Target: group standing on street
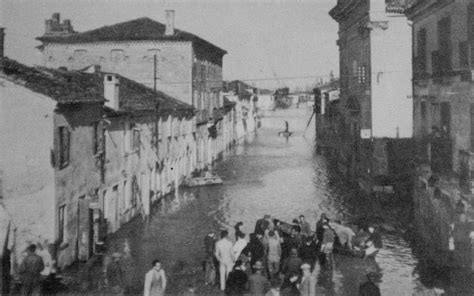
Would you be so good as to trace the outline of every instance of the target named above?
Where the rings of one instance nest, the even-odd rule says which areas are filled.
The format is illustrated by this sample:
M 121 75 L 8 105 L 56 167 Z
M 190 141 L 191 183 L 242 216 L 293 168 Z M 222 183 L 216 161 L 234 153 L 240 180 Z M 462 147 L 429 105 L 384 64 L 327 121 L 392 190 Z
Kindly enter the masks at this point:
M 205 253 L 204 267 L 206 285 L 216 285 L 227 295 L 263 295 L 267 296 L 292 295 L 312 296 L 316 295 L 317 279 L 314 273 L 316 264 L 325 269 L 331 270 L 334 264 L 333 253 L 335 245 L 352 250 L 361 250 L 369 253 L 382 247 L 381 237 L 379 232 L 371 225 L 366 231 L 360 231 L 356 234 L 351 228 L 343 225 L 338 221 L 332 222 L 324 212 L 317 222 L 314 232 L 303 214 L 288 224 L 266 215 L 256 221 L 254 231 L 247 237 L 242 229 L 243 223 L 239 221 L 235 226 L 235 243 L 231 242 L 228 230 L 222 230 L 218 241 L 214 232 L 210 232 L 204 239 Z M 374 279 L 376 277 L 372 273 L 367 276 L 367 281 L 360 284 L 359 295 L 380 295 L 380 291 Z

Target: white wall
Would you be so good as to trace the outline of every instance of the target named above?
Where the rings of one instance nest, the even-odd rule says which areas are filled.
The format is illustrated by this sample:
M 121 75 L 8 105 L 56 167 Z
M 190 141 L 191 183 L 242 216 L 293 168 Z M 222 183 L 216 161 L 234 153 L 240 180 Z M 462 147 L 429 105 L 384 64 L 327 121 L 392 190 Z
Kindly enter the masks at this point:
M 23 87 L 4 79 L 0 77 L 0 167 L 3 172 L 3 198 L 2 202 L 8 213 L 12 218 L 16 232 L 15 255 L 19 263 L 21 253 L 29 244 L 48 241 L 48 243 L 54 243 L 55 215 L 54 170 L 50 162 L 53 145 L 53 111 L 57 103 L 45 96 L 33 92 Z
M 378 16 L 371 21 L 388 21 L 388 29 L 375 28 L 371 32 L 370 38 L 371 62 L 371 91 L 372 131 L 372 136 L 378 138 L 384 137 L 393 138 L 399 137 L 404 138 L 412 137 L 413 129 L 412 77 L 412 52 L 411 29 L 405 16 L 383 17 Z

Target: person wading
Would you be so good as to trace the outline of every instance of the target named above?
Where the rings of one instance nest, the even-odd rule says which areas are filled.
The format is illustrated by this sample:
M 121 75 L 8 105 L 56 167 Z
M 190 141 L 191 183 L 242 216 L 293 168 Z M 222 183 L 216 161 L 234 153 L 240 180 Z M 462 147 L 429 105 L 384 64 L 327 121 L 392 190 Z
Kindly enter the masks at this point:
M 152 269 L 146 273 L 145 278 L 144 296 L 161 296 L 165 295 L 165 293 L 167 282 L 166 278 L 165 273 L 161 266 L 161 262 L 158 260 L 153 260 L 152 265 Z
M 112 253 L 112 262 L 106 266 L 106 284 L 109 288 L 109 293 L 113 294 L 123 295 L 123 288 L 125 283 L 124 279 L 124 275 L 122 267 L 120 263 L 121 257 L 121 253 Z
M 19 269 L 19 273 L 21 277 L 22 285 L 21 291 L 22 295 L 41 295 L 41 273 L 44 268 L 44 264 L 42 258 L 36 254 L 36 245 L 32 244 L 27 249 L 27 256 L 23 260 L 21 264 Z
M 219 263 L 220 288 L 223 292 L 225 290 L 227 278 L 234 265 L 232 249 L 233 246 L 231 241 L 228 238 L 228 231 L 224 230 L 221 233 L 221 238 L 216 244 L 215 251 L 215 255 Z

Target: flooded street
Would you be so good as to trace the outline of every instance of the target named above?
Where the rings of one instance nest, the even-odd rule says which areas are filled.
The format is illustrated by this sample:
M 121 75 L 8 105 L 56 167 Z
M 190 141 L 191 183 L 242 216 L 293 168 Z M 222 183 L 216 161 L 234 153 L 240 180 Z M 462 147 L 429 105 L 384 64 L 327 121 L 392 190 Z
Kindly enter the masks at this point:
M 225 179 L 224 185 L 181 190 L 178 198 L 171 197 L 160 206 L 149 222 L 134 221 L 119 231 L 111 241 L 109 252 L 122 251 L 126 244 L 130 247 L 135 264 L 128 272 L 134 277 L 133 285 L 135 294 L 141 292 L 144 276 L 154 258 L 161 259 L 169 278 L 168 293 L 175 295 L 190 283 L 201 286 L 204 276 L 201 267 L 203 257 L 203 239 L 210 230 L 218 231 L 223 228 L 230 230 L 231 238 L 234 234 L 233 227 L 239 220 L 244 223 L 244 232 L 249 233 L 253 231 L 255 221 L 267 213 L 279 219 L 290 222 L 301 214 L 305 215 L 314 230 L 316 221 L 323 211 L 330 217 L 350 222 L 368 212 L 382 215 L 387 222 L 409 223 L 409 212 L 400 205 L 384 210 L 361 199 L 341 182 L 331 177 L 329 166 L 323 156 L 314 153 L 314 120 L 305 134 L 303 134 L 311 111 L 303 108 L 272 112 L 264 118 L 256 138 L 252 143 L 240 146 L 218 163 L 215 171 Z M 425 288 L 419 279 L 424 276 L 418 261 L 408 244 L 397 230 L 383 235 L 384 248 L 380 251 L 375 261 L 336 255 L 334 272 L 321 272 L 318 276 L 319 292 L 325 295 L 354 295 L 367 272 L 374 271 L 380 275 L 380 287 L 383 295 L 409 295 Z M 288 140 L 283 137 L 277 137 L 277 131 L 284 129 L 284 120 L 288 120 L 291 131 L 296 132 Z M 208 291 L 200 290 L 202 294 L 216 293 Z M 432 277 L 437 273 L 431 271 Z

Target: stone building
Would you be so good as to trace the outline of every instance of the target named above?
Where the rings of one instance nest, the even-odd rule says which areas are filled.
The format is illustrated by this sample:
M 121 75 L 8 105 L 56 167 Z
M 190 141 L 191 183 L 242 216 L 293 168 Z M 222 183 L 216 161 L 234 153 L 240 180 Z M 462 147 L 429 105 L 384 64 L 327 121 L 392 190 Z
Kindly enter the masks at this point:
M 335 117 L 335 136 L 339 138 L 339 145 L 333 153 L 337 159 L 339 170 L 350 180 L 357 184 L 366 192 L 391 191 L 393 185 L 409 182 L 408 169 L 409 161 L 405 161 L 410 154 L 410 140 L 412 136 L 412 88 L 411 75 L 412 69 L 411 58 L 411 28 L 404 13 L 404 1 L 356 0 L 339 1 L 330 12 L 331 17 L 339 23 L 339 38 L 337 42 L 340 54 L 340 100 Z M 394 190 L 403 190 L 407 187 L 400 186 Z
M 414 126 L 414 135 L 417 145 L 417 177 L 414 194 L 417 223 L 424 242 L 428 243 L 435 254 L 433 258 L 440 264 L 470 264 L 470 252 L 469 228 L 463 222 L 467 215 L 468 220 L 472 218 L 473 171 L 474 127 L 474 107 L 472 73 L 474 65 L 474 3 L 470 1 L 411 1 L 411 7 L 405 12 L 413 24 Z M 453 261 L 449 254 L 449 237 L 453 237 L 458 260 Z
M 258 99 L 255 88 L 239 80 L 227 82 L 225 87 L 227 92 L 226 97 L 235 103 L 235 139 L 239 144 L 247 140 L 252 140 L 255 135 L 257 127 L 257 107 L 256 103 Z
M 2 117 L 3 134 L 2 151 L 8 151 L 2 155 L 2 206 L 11 218 L 14 234 L 13 248 L 16 263 L 21 262 L 21 254 L 29 243 L 39 243 L 49 247 L 59 267 L 63 268 L 77 261 L 86 261 L 97 251 L 96 246 L 110 233 L 117 231 L 122 225 L 138 215 L 145 218 L 150 215 L 152 204 L 175 189 L 195 170 L 196 148 L 195 135 L 196 127 L 193 107 L 159 91 L 155 91 L 117 74 L 100 72 L 97 66 L 83 71 L 71 71 L 43 68 L 31 68 L 5 58 L 2 62 L 2 110 L 8 110 Z
M 219 93 L 222 89 L 222 68 L 223 56 L 228 52 L 193 34 L 174 28 L 174 11 L 168 10 L 166 14 L 166 25 L 146 17 L 78 33 L 71 29 L 62 31 L 52 30 L 59 21 L 59 14 L 54 14 L 52 19 L 46 21 L 46 30 L 44 35 L 36 38 L 43 43 L 39 48 L 42 53 L 44 66 L 52 68 L 66 67 L 68 69 L 78 70 L 89 66 L 93 64 L 100 65 L 103 71 L 119 74 L 152 88 L 159 89 L 183 102 L 194 106 L 197 110 L 196 118 L 198 146 L 208 150 L 213 144 L 209 140 L 209 136 L 206 126 L 212 116 L 214 108 L 224 108 L 219 103 Z M 213 163 L 216 157 L 210 153 L 201 153 L 197 160 L 197 168 L 202 169 Z
M 0 202 L 10 221 L 12 235 L 9 239 L 13 271 L 16 271 L 18 264 L 22 260 L 25 249 L 29 244 L 42 244 L 54 257 L 62 252 L 71 252 L 78 257 L 79 233 L 82 229 L 77 215 L 88 215 L 88 209 L 82 206 L 84 201 L 81 197 L 90 193 L 101 185 L 92 148 L 92 123 L 101 120 L 101 111 L 104 100 L 103 94 L 97 90 L 97 83 L 87 74 L 28 67 L 8 58 L 2 58 L 0 73 L 1 129 L 2 139 L 1 144 L 2 198 Z M 1 240 L 5 239 L 3 232 Z

